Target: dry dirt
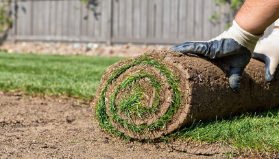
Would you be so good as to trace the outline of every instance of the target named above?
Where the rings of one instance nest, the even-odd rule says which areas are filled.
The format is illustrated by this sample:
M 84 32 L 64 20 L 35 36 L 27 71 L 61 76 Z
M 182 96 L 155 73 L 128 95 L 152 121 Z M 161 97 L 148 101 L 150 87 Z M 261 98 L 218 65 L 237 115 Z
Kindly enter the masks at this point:
M 226 156 L 222 152 L 222 146 L 214 145 L 189 145 L 185 146 L 183 152 L 175 150 L 175 145 L 178 143 L 168 145 L 163 143 L 148 143 L 125 141 L 118 139 L 101 131 L 96 120 L 92 120 L 94 115 L 91 109 L 90 102 L 85 102 L 80 100 L 68 98 L 46 97 L 32 97 L 18 93 L 1 93 L 0 94 L 0 158 L 89 158 L 212 158 L 222 158 Z M 219 149 L 219 151 L 209 151 L 213 146 L 215 150 Z
M 167 50 L 171 46 L 159 45 L 132 45 L 134 44 L 118 45 L 108 46 L 103 44 L 87 43 L 55 43 L 33 42 L 22 42 L 14 43 L 6 42 L 0 46 L 0 50 L 5 50 L 9 53 L 28 53 L 45 54 L 49 54 L 72 55 L 77 55 L 100 56 L 107 56 L 130 57 L 134 57 L 140 55 L 141 55 L 147 50 Z

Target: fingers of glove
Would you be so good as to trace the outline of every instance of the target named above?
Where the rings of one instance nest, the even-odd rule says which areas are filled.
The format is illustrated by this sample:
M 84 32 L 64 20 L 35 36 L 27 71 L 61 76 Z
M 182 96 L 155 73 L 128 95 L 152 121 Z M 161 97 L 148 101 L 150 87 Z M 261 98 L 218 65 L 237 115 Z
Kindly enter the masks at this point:
M 271 74 L 270 69 L 270 62 L 269 58 L 268 58 L 265 63 L 265 80 L 268 82 L 272 81 L 274 78 L 274 74 L 275 73 Z
M 242 67 L 230 67 L 229 74 L 229 81 L 230 87 L 233 92 L 237 92 L 239 90 L 242 78 L 242 73 L 244 72 L 244 68 Z
M 266 81 L 270 82 L 271 81 L 273 80 L 274 76 L 276 70 L 278 65 L 278 61 L 277 61 L 278 59 L 271 58 L 267 57 L 266 60 L 265 65 L 266 65 L 265 69 L 265 73 Z
M 230 88 L 231 88 L 233 92 L 237 92 L 239 90 L 242 78 L 242 74 L 243 74 L 245 68 L 250 61 L 251 57 L 251 54 L 247 53 L 243 53 L 245 54 L 236 55 L 228 57 L 225 58 L 226 63 L 230 65 L 229 74 L 229 80 Z
M 271 72 L 270 69 L 272 64 L 273 64 L 270 58 L 265 55 L 260 53 L 255 53 L 254 51 L 253 56 L 253 58 L 258 59 L 265 62 L 265 80 L 269 82 L 273 80 L 274 78 L 274 76 L 273 76 L 275 72 L 276 71 Z
M 245 47 L 241 45 L 236 41 L 233 39 L 228 38 L 228 39 L 215 40 L 207 42 L 186 42 L 170 48 L 170 50 L 177 51 L 185 54 L 186 53 L 198 53 L 208 57 L 212 59 L 217 58 L 227 57 L 228 56 L 239 55 L 247 53 L 251 56 L 251 52 Z
M 171 47 L 169 50 L 180 52 L 185 54 L 186 53 L 193 53 L 206 54 L 206 53 L 208 49 L 208 43 L 206 42 L 187 42 Z

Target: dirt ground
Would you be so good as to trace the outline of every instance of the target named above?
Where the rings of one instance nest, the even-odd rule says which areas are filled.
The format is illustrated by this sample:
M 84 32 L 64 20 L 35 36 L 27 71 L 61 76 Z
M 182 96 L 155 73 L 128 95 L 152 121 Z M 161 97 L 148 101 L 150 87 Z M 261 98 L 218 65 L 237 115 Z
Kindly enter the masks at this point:
M 191 145 L 185 144 L 183 150 L 177 150 L 176 144 L 152 143 L 132 142 L 130 141 L 126 142 L 100 131 L 97 121 L 93 120 L 94 114 L 91 109 L 90 103 L 75 99 L 60 98 L 54 97 L 33 97 L 16 93 L 4 93 L 0 92 L 0 158 L 89 158 L 223 158 L 227 157 L 222 152 L 222 146 L 219 146 L 219 152 L 214 145 Z M 211 151 L 214 146 L 215 152 Z
M 4 50 L 8 52 L 9 53 L 25 53 L 48 54 L 71 55 L 77 55 L 100 56 L 105 56 L 110 57 L 108 56 L 129 57 L 134 57 L 140 55 L 141 55 L 147 50 L 167 50 L 171 46 L 161 45 L 136 45 L 132 44 L 120 45 L 116 45 L 108 46 L 103 44 L 87 43 L 89 44 L 83 43 L 55 43 L 33 42 L 22 42 L 14 43 L 6 42 L 0 46 L 0 50 Z

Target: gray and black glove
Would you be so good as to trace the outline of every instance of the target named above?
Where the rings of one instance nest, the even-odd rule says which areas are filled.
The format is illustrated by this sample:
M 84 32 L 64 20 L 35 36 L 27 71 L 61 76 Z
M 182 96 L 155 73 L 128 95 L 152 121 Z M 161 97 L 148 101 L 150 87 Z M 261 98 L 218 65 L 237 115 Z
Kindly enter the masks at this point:
M 265 62 L 265 77 L 266 81 L 272 81 L 274 77 L 274 74 L 279 63 L 279 28 L 274 28 L 272 33 L 266 38 L 258 42 L 256 46 L 254 51 L 253 58 L 259 59 Z M 279 27 L 279 18 L 274 24 L 275 27 Z
M 222 58 L 230 67 L 229 74 L 229 80 L 230 86 L 233 92 L 237 92 L 240 86 L 243 71 L 249 62 L 252 56 L 253 51 L 257 42 L 262 35 L 253 35 L 244 30 L 233 20 L 233 24 L 229 30 L 224 32 L 217 37 L 209 41 L 205 42 L 186 42 L 170 48 L 170 50 L 177 51 L 183 53 L 194 53 L 201 54 L 208 57 L 212 59 L 218 58 Z

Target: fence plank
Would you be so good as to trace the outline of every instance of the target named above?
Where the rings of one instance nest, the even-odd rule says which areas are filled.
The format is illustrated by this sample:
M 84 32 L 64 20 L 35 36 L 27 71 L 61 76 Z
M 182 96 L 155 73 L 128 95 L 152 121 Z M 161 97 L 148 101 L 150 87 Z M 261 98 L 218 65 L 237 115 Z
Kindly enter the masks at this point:
M 95 37 L 95 15 L 94 6 L 90 5 L 88 7 L 88 20 L 87 35 L 90 36 Z
M 219 35 L 221 33 L 220 28 L 220 18 L 218 18 L 212 21 L 211 36 L 211 37 L 215 37 Z M 219 7 L 217 6 L 213 3 L 211 3 L 212 11 L 211 15 L 215 14 L 219 15 L 220 14 Z
M 7 38 L 12 41 L 14 44 L 16 41 L 16 36 L 17 32 L 16 34 L 17 25 L 17 21 L 18 21 L 17 17 L 16 4 L 17 6 L 16 0 L 12 0 L 11 3 L 12 20 L 13 25 L 12 25 L 13 27 L 11 28 L 10 35 L 12 35 Z
M 113 37 L 117 37 L 119 34 L 119 0 L 113 0 L 113 21 L 112 25 L 113 31 Z
M 127 5 L 126 13 L 127 15 L 126 20 L 125 24 L 126 22 L 126 37 L 128 38 L 132 38 L 133 32 L 133 0 L 126 0 L 126 7 Z
M 74 1 L 70 4 L 72 4 L 70 7 L 71 10 L 69 20 L 70 18 L 69 25 L 70 27 L 69 32 L 69 36 L 76 36 L 78 38 L 80 37 L 80 33 L 81 21 L 80 16 L 81 12 L 80 11 L 81 3 L 77 1 Z
M 133 37 L 136 38 L 140 38 L 140 12 L 141 0 L 132 0 L 134 1 L 133 16 Z
M 62 36 L 63 20 L 62 21 L 63 17 L 63 5 L 64 5 L 62 1 L 58 1 L 57 3 L 56 1 L 56 6 L 57 4 L 56 9 L 57 7 L 56 14 L 57 12 L 56 16 L 55 29 L 56 27 L 55 31 L 55 35 L 58 36 Z
M 120 0 L 119 3 L 119 22 L 118 20 L 119 26 L 119 36 L 124 37 L 126 36 L 126 25 L 127 27 L 126 21 L 127 17 L 126 19 L 127 16 L 126 11 L 126 0 Z
M 42 35 L 49 35 L 50 30 L 49 26 L 50 28 L 50 1 L 46 1 L 42 3 L 42 9 L 43 7 L 45 11 L 43 13 L 43 19 L 44 19 L 43 21 L 44 31 L 42 31 Z
M 39 14 L 40 14 L 38 10 L 39 10 L 38 2 L 34 1 L 33 4 L 33 12 L 31 13 L 35 13 L 37 14 L 32 14 L 32 20 L 33 18 L 32 25 L 33 31 L 33 35 L 37 35 L 38 33 L 39 19 Z M 20 25 L 16 24 L 18 25 L 16 26 L 22 26 Z
M 21 24 L 23 19 L 23 15 L 21 14 L 23 14 L 21 8 L 20 10 L 21 6 L 21 2 L 17 2 L 17 9 L 16 7 L 17 11 L 16 18 L 17 23 Z M 23 27 L 19 25 L 17 25 L 15 30 L 16 30 L 18 35 L 21 35 L 22 29 Z
M 148 6 L 148 0 L 141 0 L 140 16 L 140 37 L 142 38 L 146 38 L 147 36 L 147 23 L 148 19 L 147 21 L 148 15 L 147 17 L 148 12 L 147 14 Z
M 224 5 L 220 6 L 220 16 L 219 14 L 220 18 L 220 21 L 221 19 L 220 24 L 220 32 L 221 32 L 227 29 L 227 27 L 226 27 L 228 22 L 230 22 L 230 20 L 227 20 L 227 18 L 225 14 L 226 11 L 230 9 L 228 8 L 231 6 L 227 5 Z
M 101 0 L 99 0 L 95 2 L 94 11 L 95 28 L 94 31 L 95 31 L 94 34 L 96 37 L 100 37 L 101 35 L 101 22 L 102 18 L 101 13 L 102 4 Z
M 88 28 L 89 18 L 89 14 L 88 10 L 86 6 L 86 4 L 82 4 L 80 8 L 81 12 L 81 37 L 86 36 L 88 36 L 87 32 Z
M 201 40 L 202 40 L 203 32 L 202 28 L 203 24 L 202 18 L 203 20 L 203 0 L 196 0 L 195 3 L 195 19 L 194 23 L 195 25 L 194 34 L 196 39 Z
M 37 11 L 38 15 L 37 19 L 38 23 L 37 28 L 37 35 L 43 35 L 44 29 L 45 28 L 44 25 L 44 16 L 43 5 L 43 1 L 37 1 L 37 5 L 38 9 Z M 37 12 L 33 13 L 36 14 L 36 13 Z
M 155 25 L 156 31 L 156 38 L 160 39 L 162 37 L 163 29 L 162 31 L 163 25 L 163 0 L 156 0 L 156 16 L 155 21 L 156 21 Z
M 210 14 L 212 14 L 211 7 L 210 7 L 213 2 L 212 0 L 205 0 L 204 3 L 204 9 L 203 24 L 202 28 L 203 30 L 203 39 L 207 39 L 210 40 L 212 38 L 214 37 L 211 37 L 211 29 L 212 27 L 210 19 L 212 15 Z
M 49 9 L 47 5 L 45 4 L 49 1 L 39 1 L 37 2 L 38 4 L 39 14 L 38 31 L 38 35 L 45 35 L 45 34 L 48 30 L 48 26 L 47 22 L 48 20 L 47 16 L 44 16 L 47 14 L 47 10 Z M 46 8 L 45 12 L 44 9 L 44 8 Z M 36 14 L 35 12 L 34 14 Z
M 189 1 L 186 2 L 188 2 L 187 5 L 187 13 L 186 28 L 186 35 L 185 39 L 186 41 L 191 40 L 191 41 L 196 40 L 194 33 L 195 21 L 194 22 L 195 11 L 194 6 L 195 8 L 195 1 L 191 1 L 193 0 Z
M 56 29 L 57 31 L 56 24 L 58 21 L 57 19 L 59 18 L 56 18 L 60 15 L 57 14 L 57 8 L 56 8 L 58 4 L 58 3 L 54 1 L 50 1 L 50 21 L 49 28 L 50 26 L 49 30 L 49 34 L 52 35 L 56 35 Z
M 107 24 L 108 26 L 108 22 L 110 15 L 110 13 L 108 9 L 105 9 L 111 6 L 110 5 L 109 0 L 102 0 L 101 2 L 102 4 L 100 9 L 101 19 L 101 30 L 100 37 L 105 38 L 110 29 L 108 29 Z
M 170 10 L 171 6 L 170 8 L 171 2 L 169 2 L 173 0 L 164 0 L 163 7 L 163 31 L 162 35 L 163 33 L 163 38 L 168 38 L 170 34 Z
M 187 36 L 186 29 L 189 29 L 187 28 L 186 28 L 187 20 L 186 22 L 187 14 L 187 10 L 185 9 L 188 5 L 187 6 L 187 1 L 185 0 L 180 0 L 179 3 L 179 9 L 178 7 L 179 12 L 178 21 L 179 21 L 178 32 L 178 39 L 185 39 L 185 36 Z
M 172 0 L 171 5 L 171 13 L 170 28 L 170 33 L 169 37 L 172 39 L 174 39 L 178 37 L 179 23 L 178 18 L 179 20 L 179 13 L 178 15 L 179 11 L 178 13 L 179 9 L 178 8 L 179 4 L 179 0 Z
M 107 45 L 111 45 L 112 31 L 112 24 L 113 26 L 112 19 L 113 16 L 111 15 L 113 14 L 112 10 L 113 0 L 107 0 L 108 2 L 106 7 L 105 7 L 107 10 L 107 23 L 104 24 L 105 27 L 106 25 L 106 31 L 105 29 L 106 35 L 106 41 Z
M 67 36 L 69 32 L 68 33 L 69 27 L 69 11 L 68 13 L 70 5 L 69 3 L 70 1 L 69 2 L 65 1 L 62 1 L 62 26 L 61 31 L 62 29 L 62 34 L 63 36 Z
M 19 8 L 18 13 L 18 24 L 25 24 L 22 26 L 20 25 L 18 28 L 18 34 L 23 35 L 29 35 L 31 34 L 32 18 L 32 12 L 31 14 L 32 10 L 31 5 L 33 4 L 31 4 L 32 2 L 30 1 L 28 2 L 18 2 L 19 4 L 18 3 Z
M 154 31 L 155 33 L 155 27 L 154 29 L 155 23 L 155 7 L 154 2 L 155 4 L 154 0 L 149 0 L 148 3 L 148 28 L 147 28 L 148 30 L 147 37 L 152 38 L 156 37 L 155 36 Z

